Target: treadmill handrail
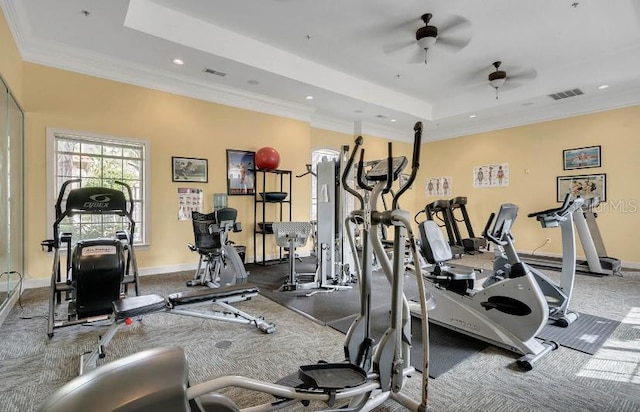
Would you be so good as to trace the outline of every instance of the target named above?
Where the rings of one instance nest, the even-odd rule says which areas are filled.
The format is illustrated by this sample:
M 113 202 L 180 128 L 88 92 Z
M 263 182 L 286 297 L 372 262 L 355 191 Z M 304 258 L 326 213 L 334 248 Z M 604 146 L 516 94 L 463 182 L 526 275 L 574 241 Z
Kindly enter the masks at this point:
M 543 227 L 553 227 L 556 225 L 553 223 L 557 223 L 568 220 L 568 216 L 573 215 L 574 212 L 581 210 L 584 203 L 584 198 L 577 197 L 572 201 L 570 201 L 566 208 L 552 209 L 548 210 L 546 214 L 542 212 L 539 212 L 534 215 L 529 217 L 536 217 L 537 220 L 540 221 Z
M 560 215 L 564 215 L 566 211 L 570 206 L 572 204 L 571 199 L 571 193 L 566 193 L 562 206 L 558 208 L 553 208 L 537 212 L 528 213 L 528 217 L 536 217 L 540 216 L 556 214 Z

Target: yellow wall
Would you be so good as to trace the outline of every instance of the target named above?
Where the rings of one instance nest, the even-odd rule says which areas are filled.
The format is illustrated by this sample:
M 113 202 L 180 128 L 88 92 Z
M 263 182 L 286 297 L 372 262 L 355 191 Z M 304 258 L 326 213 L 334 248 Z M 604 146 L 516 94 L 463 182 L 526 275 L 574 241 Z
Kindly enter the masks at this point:
M 248 111 L 32 64 L 25 63 L 25 78 L 29 79 L 25 92 L 25 107 L 28 114 L 27 137 L 29 144 L 27 181 L 28 205 L 27 238 L 28 274 L 37 277 L 46 276 L 50 265 L 50 256 L 39 251 L 39 241 L 46 237 L 46 183 L 45 134 L 48 127 L 135 138 L 148 139 L 151 143 L 151 196 L 149 202 L 151 210 L 151 247 L 138 250 L 139 267 L 148 268 L 193 263 L 195 258 L 185 246 L 193 237 L 190 221 L 177 221 L 177 187 L 195 187 L 204 189 L 205 210 L 213 210 L 213 193 L 226 193 L 226 149 L 257 151 L 261 146 L 271 145 L 279 151 L 281 158 L 280 169 L 292 170 L 295 175 L 305 170 L 304 165 L 310 161 L 310 127 L 308 123 Z M 171 182 L 171 156 L 197 157 L 209 159 L 209 183 L 203 184 Z M 229 206 L 237 209 L 244 228 L 242 233 L 232 235 L 233 240 L 248 247 L 249 258 L 253 257 L 253 196 L 229 196 Z M 310 180 L 293 178 L 293 220 L 308 220 L 310 207 Z
M 0 12 L 0 74 L 6 82 L 19 103 L 22 103 L 23 63 L 6 21 L 4 14 Z
M 211 210 L 213 193 L 226 193 L 226 149 L 254 150 L 267 145 L 275 147 L 281 154 L 281 168 L 299 174 L 304 172 L 313 149 L 353 145 L 353 135 L 314 128 L 306 122 L 277 117 L 22 62 L 4 19 L 0 19 L 0 74 L 7 80 L 26 111 L 27 124 L 26 193 L 26 241 L 27 273 L 30 278 L 45 278 L 49 276 L 51 256 L 40 250 L 39 242 L 47 236 L 46 214 L 49 208 L 46 197 L 45 131 L 49 127 L 99 134 L 148 139 L 151 143 L 151 247 L 138 250 L 139 267 L 150 269 L 195 263 L 195 257 L 184 245 L 193 239 L 190 221 L 177 221 L 177 187 L 198 187 L 205 190 L 205 210 Z M 640 148 L 635 139 L 640 125 L 640 106 L 424 144 L 419 177 L 401 203 L 413 214 L 435 198 L 426 198 L 424 187 L 427 176 L 453 176 L 454 195 L 468 196 L 472 221 L 479 234 L 489 214 L 505 202 L 513 202 L 521 206 L 521 216 L 514 230 L 519 250 L 532 250 L 548 236 L 553 240 L 541 252 L 560 253 L 558 231 L 541 229 L 535 221 L 525 217 L 526 213 L 555 206 L 555 176 L 574 174 L 562 171 L 562 149 L 602 144 L 603 166 L 597 169 L 585 169 L 584 173 L 607 173 L 607 204 L 602 208 L 599 223 L 610 254 L 631 262 L 640 262 L 637 249 L 631 241 L 639 224 L 637 185 L 630 178 L 638 175 Z M 172 183 L 170 170 L 171 156 L 199 157 L 209 159 L 209 182 L 205 184 Z M 505 188 L 473 189 L 471 176 L 473 166 L 505 162 L 510 164 L 510 185 Z M 237 209 L 245 231 L 231 236 L 236 243 L 248 246 L 248 261 L 253 257 L 253 198 L 249 196 L 230 196 L 229 205 Z M 293 177 L 293 220 L 309 219 L 311 179 Z M 364 135 L 367 160 L 386 157 L 386 140 Z M 411 143 L 394 143 L 394 155 L 411 156 Z
M 265 145 L 276 147 L 281 157 L 280 169 L 291 170 L 294 176 L 303 172 L 310 161 L 312 147 L 340 148 L 343 144 L 352 144 L 353 136 L 312 128 L 307 123 L 238 109 L 33 64 L 25 63 L 24 75 L 29 80 L 24 92 L 28 116 L 27 133 L 28 146 L 27 195 L 29 207 L 27 225 L 27 272 L 32 277 L 47 277 L 50 269 L 51 257 L 40 250 L 39 242 L 47 236 L 46 214 L 48 206 L 46 196 L 46 168 L 45 137 L 47 127 L 91 133 L 146 139 L 151 142 L 151 195 L 149 203 L 151 210 L 151 247 L 137 249 L 140 268 L 155 268 L 195 263 L 195 258 L 185 246 L 193 240 L 190 222 L 177 220 L 176 188 L 181 187 L 195 187 L 205 189 L 205 212 L 213 208 L 213 193 L 226 193 L 226 149 L 256 150 Z M 171 156 L 197 157 L 209 159 L 209 183 L 201 184 L 172 182 L 170 170 Z M 252 196 L 229 196 L 229 206 L 237 209 L 244 228 L 242 233 L 230 235 L 236 243 L 247 246 L 247 259 L 253 259 L 254 202 Z M 311 179 L 293 177 L 293 220 L 309 220 Z M 367 159 L 384 156 L 386 152 L 386 140 L 366 135 Z M 396 143 L 396 154 L 410 154 L 410 144 Z M 275 254 L 273 238 L 267 237 L 267 257 Z M 268 175 L 267 190 L 275 190 L 274 175 Z M 269 205 L 266 220 L 275 220 L 275 209 Z M 258 235 L 257 242 L 260 251 L 261 239 Z
M 598 223 L 609 255 L 630 262 L 640 263 L 640 251 L 633 241 L 640 227 L 639 198 L 640 191 L 635 177 L 640 175 L 640 145 L 637 140 L 640 129 L 640 106 L 627 108 L 603 112 L 429 143 L 424 145 L 419 183 L 419 195 L 414 206 L 418 210 L 438 197 L 426 197 L 424 187 L 427 177 L 453 176 L 453 196 L 467 196 L 471 218 L 476 235 L 480 234 L 491 212 L 497 212 L 501 203 L 516 203 L 520 208 L 520 215 L 513 230 L 518 250 L 529 251 L 541 245 L 548 236 L 552 242 L 540 249 L 539 253 L 561 254 L 560 229 L 542 229 L 535 219 L 527 218 L 528 213 L 556 207 L 556 176 L 606 173 L 606 204 L 599 206 Z M 562 163 L 563 149 L 602 145 L 602 167 L 564 171 Z M 473 188 L 473 166 L 508 162 L 510 169 L 509 187 Z M 578 243 L 578 255 L 583 253 Z

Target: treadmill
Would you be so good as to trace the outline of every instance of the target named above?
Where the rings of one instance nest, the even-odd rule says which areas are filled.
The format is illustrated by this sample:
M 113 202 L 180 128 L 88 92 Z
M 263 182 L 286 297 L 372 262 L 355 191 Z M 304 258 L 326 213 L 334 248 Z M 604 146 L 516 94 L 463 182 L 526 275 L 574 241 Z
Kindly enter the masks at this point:
M 428 220 L 433 220 L 434 222 L 436 217 L 443 223 L 437 225 L 441 227 L 444 226 L 447 234 L 449 244 L 453 255 L 458 257 L 462 256 L 465 251 L 463 246 L 457 243 L 454 226 L 454 218 L 451 210 L 449 201 L 440 199 L 430 203 L 425 206 L 425 212 Z
M 560 225 L 563 231 L 576 229 L 587 260 L 576 260 L 576 272 L 589 275 L 601 276 L 612 275 L 622 275 L 621 263 L 619 259 L 606 256 L 606 251 L 596 221 L 595 207 L 599 204 L 599 199 L 595 198 L 585 199 L 579 198 L 583 202 L 581 207 L 567 215 L 567 211 L 572 204 L 571 195 L 567 194 L 561 207 L 540 212 L 529 213 L 528 217 L 536 218 L 543 214 L 556 213 L 573 224 L 564 223 Z M 562 258 L 549 256 L 519 253 L 522 261 L 533 266 L 555 270 L 562 270 Z M 563 253 L 572 246 L 565 244 L 565 237 L 563 233 Z
M 463 247 L 464 251 L 472 254 L 476 252 L 482 253 L 481 249 L 487 249 L 487 240 L 483 237 L 476 237 L 472 227 L 466 207 L 467 201 L 467 197 L 456 197 L 450 200 L 450 209 L 453 229 L 456 240 L 456 244 Z M 458 222 L 464 223 L 468 237 L 464 238 L 462 237 Z M 458 220 L 456 217 L 456 210 L 460 210 L 463 219 Z

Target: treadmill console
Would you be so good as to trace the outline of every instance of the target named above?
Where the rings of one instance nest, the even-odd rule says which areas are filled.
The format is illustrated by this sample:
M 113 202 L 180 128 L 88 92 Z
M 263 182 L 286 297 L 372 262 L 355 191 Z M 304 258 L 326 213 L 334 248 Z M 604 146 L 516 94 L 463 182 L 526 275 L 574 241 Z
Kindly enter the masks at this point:
M 386 181 L 389 175 L 388 170 L 388 159 L 378 161 L 365 175 L 365 178 L 370 181 Z M 392 177 L 393 181 L 397 180 L 401 172 L 408 163 L 407 158 L 403 156 L 399 157 L 394 157 L 392 160 Z

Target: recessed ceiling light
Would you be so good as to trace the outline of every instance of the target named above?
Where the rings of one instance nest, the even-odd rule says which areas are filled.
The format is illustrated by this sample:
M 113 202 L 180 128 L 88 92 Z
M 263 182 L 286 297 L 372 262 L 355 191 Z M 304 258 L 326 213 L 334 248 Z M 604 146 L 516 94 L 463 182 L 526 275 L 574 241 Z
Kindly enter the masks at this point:
M 396 122 L 396 119 L 390 119 L 390 122 Z
M 309 95 L 304 98 L 308 100 L 313 100 L 314 98 L 313 96 Z
M 176 58 L 177 59 L 173 59 L 173 63 L 177 65 L 183 65 L 184 63 L 184 61 L 180 59 Z
M 471 115 L 469 115 L 469 118 L 475 118 L 478 116 L 474 114 Z
M 255 80 L 248 80 L 247 83 L 251 85 L 258 85 L 259 83 L 259 81 Z
M 361 114 L 363 111 L 359 109 L 358 109 L 354 111 L 354 113 Z
M 603 90 L 608 88 L 609 86 L 605 84 L 601 85 L 596 88 L 599 90 Z

